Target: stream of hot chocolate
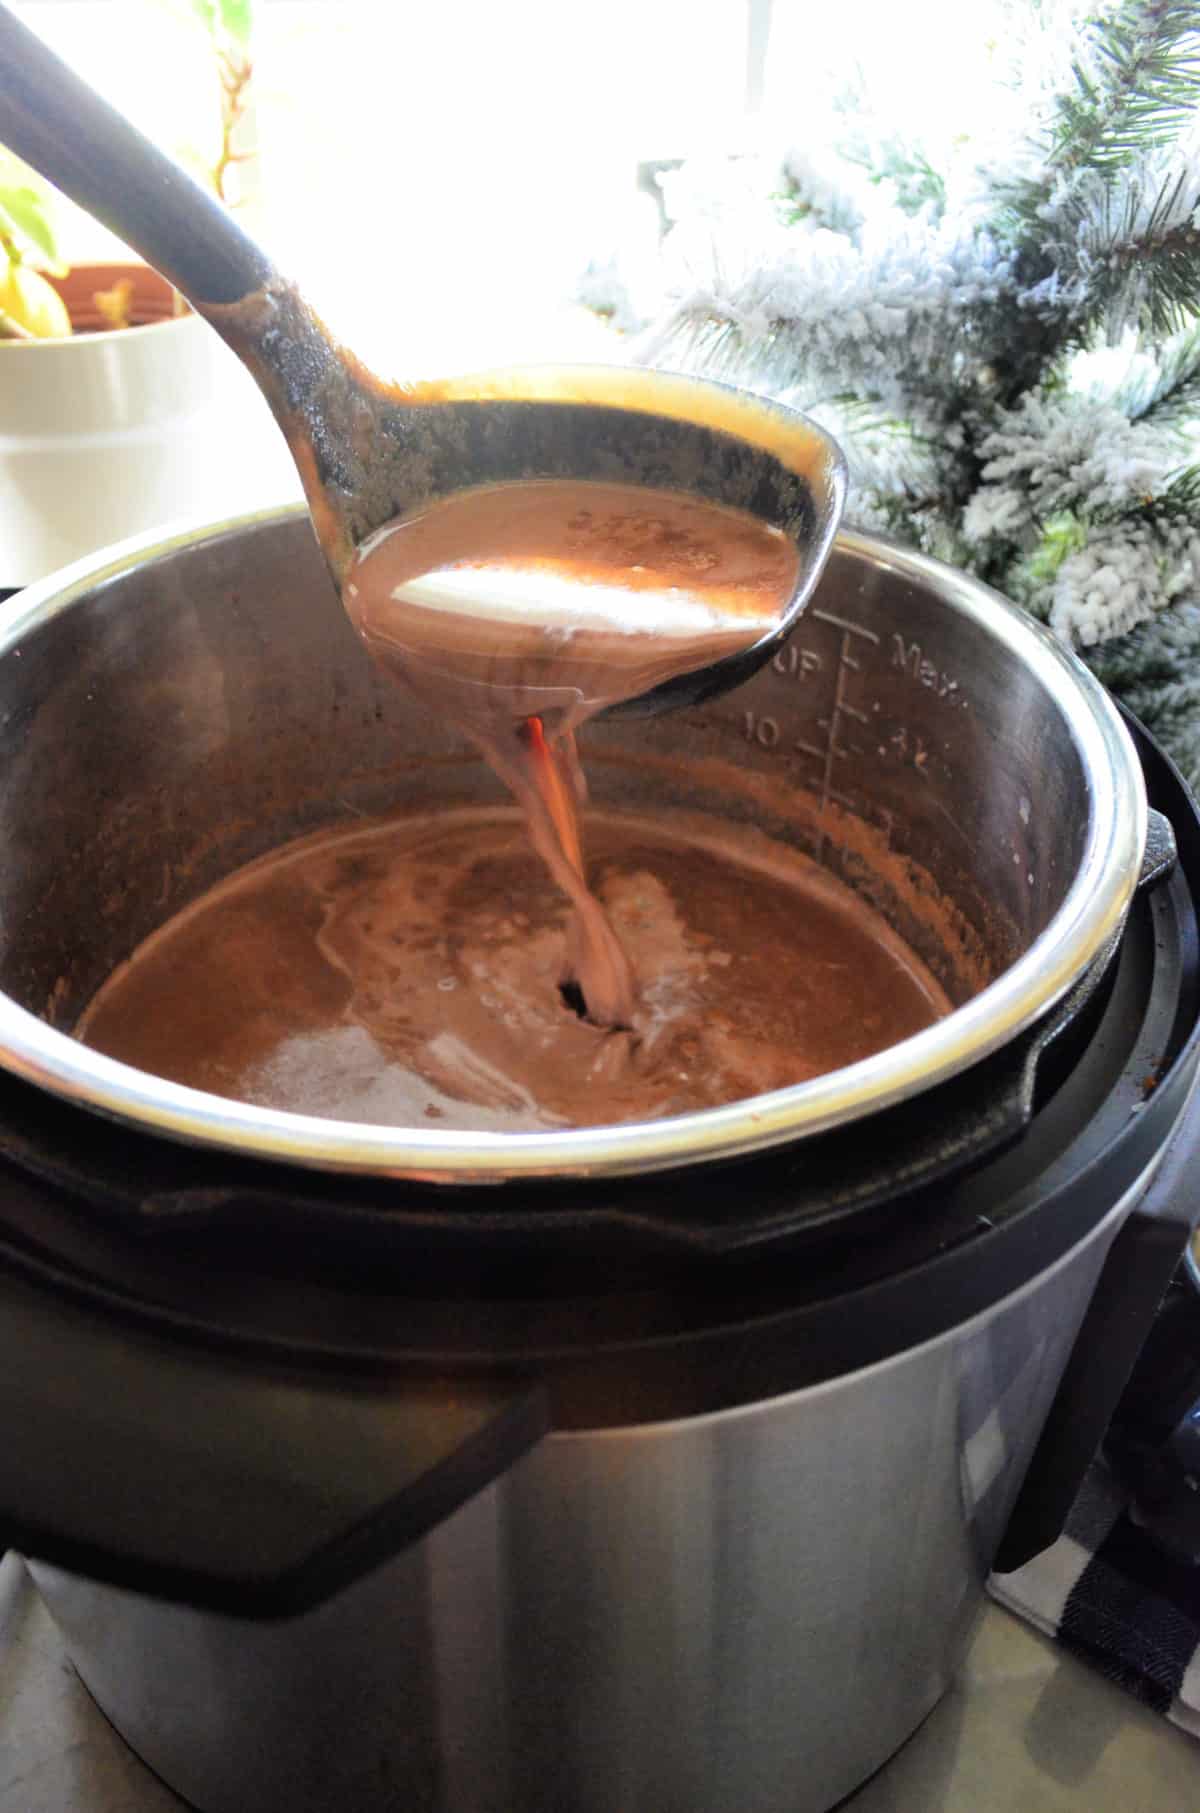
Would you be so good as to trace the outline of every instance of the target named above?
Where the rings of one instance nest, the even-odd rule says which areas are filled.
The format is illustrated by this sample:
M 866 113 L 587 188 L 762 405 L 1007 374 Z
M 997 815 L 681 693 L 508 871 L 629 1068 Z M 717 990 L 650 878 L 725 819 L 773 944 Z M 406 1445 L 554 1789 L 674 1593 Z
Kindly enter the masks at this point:
M 522 725 L 514 741 L 496 741 L 484 747 L 488 758 L 522 806 L 533 846 L 575 908 L 568 931 L 562 982 L 576 984 L 588 1017 L 598 1024 L 615 1027 L 631 1027 L 636 1003 L 636 985 L 632 965 L 608 917 L 586 881 L 579 816 L 586 799 L 586 785 L 573 732 L 562 732 L 554 744 L 547 742 L 540 718 L 531 717 Z
M 750 514 L 687 495 L 607 482 L 537 480 L 460 492 L 378 530 L 361 548 L 342 592 L 350 618 L 379 664 L 472 738 L 524 809 L 533 845 L 574 907 L 561 979 L 577 985 L 588 1018 L 603 1026 L 631 1026 L 637 997 L 634 970 L 586 878 L 578 816 L 587 792 L 575 747 L 577 727 L 608 706 L 643 694 L 669 679 L 753 645 L 774 627 L 799 583 L 799 557 L 786 535 Z

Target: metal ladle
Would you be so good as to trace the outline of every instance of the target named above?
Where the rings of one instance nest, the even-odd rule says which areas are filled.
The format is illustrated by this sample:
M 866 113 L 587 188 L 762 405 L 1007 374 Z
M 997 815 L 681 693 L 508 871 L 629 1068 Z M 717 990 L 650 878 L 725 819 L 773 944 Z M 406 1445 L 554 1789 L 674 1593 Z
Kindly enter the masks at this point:
M 526 479 L 597 479 L 668 488 L 749 510 L 788 534 L 801 556 L 796 588 L 773 629 L 750 647 L 610 708 L 614 713 L 655 713 L 695 703 L 739 685 L 767 661 L 792 630 L 825 564 L 845 501 L 845 464 L 831 437 L 796 412 L 714 383 L 638 369 L 533 366 L 420 385 L 389 384 L 371 372 L 333 338 L 302 297 L 217 201 L 152 145 L 0 4 L 0 140 L 160 270 L 241 357 L 266 397 L 296 460 L 322 551 L 340 589 L 360 545 L 381 526 L 437 498 L 474 486 Z M 33 356 L 18 347 L 0 357 Z

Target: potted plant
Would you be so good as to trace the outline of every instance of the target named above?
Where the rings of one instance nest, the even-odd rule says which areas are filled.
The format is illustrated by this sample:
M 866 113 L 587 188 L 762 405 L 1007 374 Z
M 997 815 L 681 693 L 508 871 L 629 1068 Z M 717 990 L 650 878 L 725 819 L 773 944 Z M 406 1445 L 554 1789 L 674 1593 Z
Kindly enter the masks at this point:
M 137 261 L 63 265 L 56 242 L 50 195 L 35 175 L 0 147 L 0 590 L 19 588 L 96 549 L 180 517 L 218 518 L 298 494 L 298 482 L 281 437 L 249 376 L 208 325 L 193 315 L 161 275 Z M 209 178 L 225 200 L 242 165 L 248 65 L 246 0 L 192 0 L 211 37 L 222 93 L 221 144 Z

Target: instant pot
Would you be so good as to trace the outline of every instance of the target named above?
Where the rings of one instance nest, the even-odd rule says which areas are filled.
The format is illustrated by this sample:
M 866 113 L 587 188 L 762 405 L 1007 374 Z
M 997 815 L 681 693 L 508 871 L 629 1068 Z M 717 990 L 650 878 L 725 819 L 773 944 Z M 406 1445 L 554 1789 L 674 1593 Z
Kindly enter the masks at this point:
M 23 1551 L 87 1687 L 145 1761 L 202 1812 L 822 1813 L 900 1746 L 945 1690 L 965 1647 L 989 1567 L 1013 1568 L 1053 1540 L 1132 1369 L 1195 1218 L 1183 1178 L 1196 1143 L 1200 823 L 1172 765 L 1035 623 L 971 580 L 872 537 L 846 533 L 792 642 L 744 689 L 683 715 L 596 725 L 584 753 L 600 805 L 746 822 L 811 853 L 877 907 L 928 963 L 956 1006 L 944 1021 L 860 1065 L 771 1096 L 659 1124 L 510 1137 L 346 1126 L 219 1101 L 136 1073 L 74 1043 L 69 1030 L 93 990 L 154 926 L 238 865 L 315 826 L 407 805 L 478 803 L 496 784 L 448 730 L 379 682 L 336 606 L 304 515 L 290 510 L 127 545 L 14 600 L 0 650 L 0 925 L 0 1540 Z

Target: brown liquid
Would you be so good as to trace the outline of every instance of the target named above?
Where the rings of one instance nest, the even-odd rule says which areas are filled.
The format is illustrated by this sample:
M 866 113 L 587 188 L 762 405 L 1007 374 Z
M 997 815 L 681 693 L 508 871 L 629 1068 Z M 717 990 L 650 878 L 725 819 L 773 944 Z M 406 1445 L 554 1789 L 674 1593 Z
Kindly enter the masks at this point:
M 878 917 L 810 860 L 751 831 L 596 814 L 591 828 L 598 893 L 641 981 L 632 1031 L 606 1033 L 573 1013 L 558 989 L 565 903 L 548 874 L 532 870 L 518 815 L 499 809 L 413 817 L 306 839 L 238 873 L 159 929 L 104 985 L 78 1028 L 85 1042 L 143 1070 L 235 1099 L 332 1118 L 387 1125 L 518 1131 L 660 1118 L 765 1093 L 843 1066 L 916 1032 L 950 1009 L 939 986 Z
M 575 909 L 567 934 L 563 979 L 579 984 L 589 1017 L 601 1025 L 630 1027 L 636 1010 L 635 968 L 585 879 L 579 820 L 585 789 L 573 738 L 579 725 L 607 706 L 645 693 L 662 682 L 750 646 L 772 630 L 796 590 L 798 553 L 783 534 L 747 513 L 671 492 L 600 482 L 534 481 L 463 492 L 380 529 L 361 547 L 342 591 L 346 608 L 375 660 L 470 735 L 522 805 L 535 847 Z

